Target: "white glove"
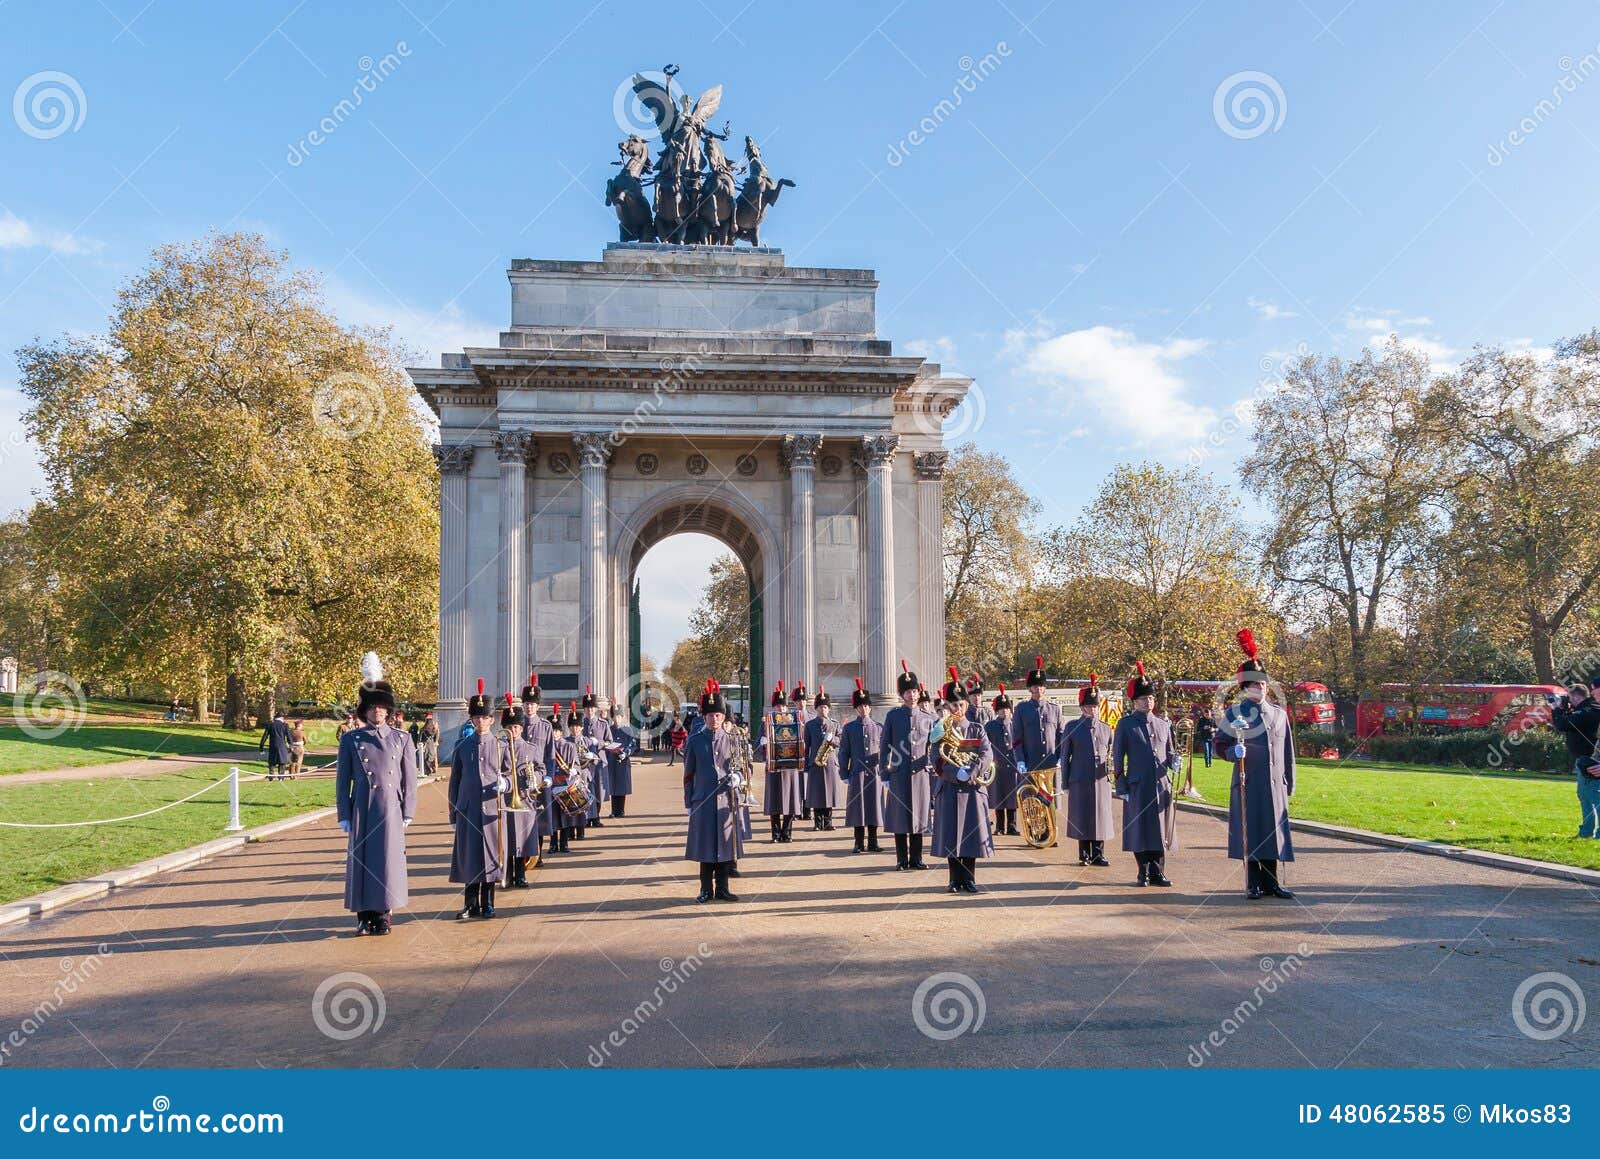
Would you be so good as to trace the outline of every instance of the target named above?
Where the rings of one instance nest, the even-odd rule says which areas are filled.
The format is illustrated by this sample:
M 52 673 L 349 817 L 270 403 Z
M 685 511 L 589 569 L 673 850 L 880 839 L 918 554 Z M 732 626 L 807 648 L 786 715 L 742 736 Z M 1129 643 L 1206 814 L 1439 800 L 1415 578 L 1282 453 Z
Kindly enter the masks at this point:
M 1237 743 L 1232 747 L 1230 755 L 1232 759 L 1238 760 L 1242 760 L 1246 758 L 1246 747 L 1241 743 Z
M 509 790 L 510 785 L 509 781 L 506 777 L 502 776 L 498 779 L 497 787 L 497 791 L 503 793 Z
M 342 831 L 347 834 L 350 832 L 351 824 L 348 820 L 340 820 L 338 823 Z
M 411 824 L 413 819 L 409 818 L 405 818 L 403 821 L 403 827 L 407 827 Z
M 551 789 L 554 783 L 552 778 L 546 776 L 542 782 L 542 788 L 546 790 Z

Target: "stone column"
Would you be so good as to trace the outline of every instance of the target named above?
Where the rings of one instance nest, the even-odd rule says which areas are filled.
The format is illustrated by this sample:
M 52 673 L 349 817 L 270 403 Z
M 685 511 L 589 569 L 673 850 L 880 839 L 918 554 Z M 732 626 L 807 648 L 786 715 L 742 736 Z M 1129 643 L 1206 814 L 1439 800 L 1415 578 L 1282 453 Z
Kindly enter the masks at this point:
M 899 438 L 894 434 L 863 436 L 861 454 L 866 473 L 863 554 L 866 567 L 862 588 L 863 606 L 863 679 L 878 704 L 896 704 L 895 681 L 898 670 L 895 635 L 893 510 L 892 505 L 892 464 Z M 920 673 L 926 683 L 928 674 Z
M 943 475 L 950 456 L 946 450 L 913 453 L 916 505 L 918 575 L 917 579 L 920 662 L 935 674 L 945 673 L 942 512 Z
M 527 467 L 529 458 L 536 448 L 534 436 L 526 431 L 498 431 L 493 438 L 499 465 L 499 637 L 501 641 L 498 689 L 517 691 L 527 663 L 525 644 L 525 594 L 524 573 Z
M 790 478 L 790 504 L 788 558 L 785 588 L 787 646 L 785 651 L 792 670 L 782 674 L 786 680 L 803 680 L 809 693 L 814 695 L 816 687 L 815 612 L 815 477 L 816 455 L 822 441 L 821 434 L 786 435 L 781 448 L 781 456 Z
M 580 461 L 581 506 L 580 519 L 580 565 L 579 684 L 591 683 L 597 695 L 609 689 L 608 652 L 611 590 L 608 582 L 607 503 L 607 471 L 613 449 L 608 432 L 578 432 L 572 436 Z
M 436 710 L 441 731 L 441 754 L 446 755 L 453 744 L 456 729 L 465 718 L 465 699 L 467 695 L 467 611 L 468 475 L 475 449 L 472 444 L 436 445 L 433 452 L 441 475 L 440 533 L 440 611 L 438 661 L 438 703 Z

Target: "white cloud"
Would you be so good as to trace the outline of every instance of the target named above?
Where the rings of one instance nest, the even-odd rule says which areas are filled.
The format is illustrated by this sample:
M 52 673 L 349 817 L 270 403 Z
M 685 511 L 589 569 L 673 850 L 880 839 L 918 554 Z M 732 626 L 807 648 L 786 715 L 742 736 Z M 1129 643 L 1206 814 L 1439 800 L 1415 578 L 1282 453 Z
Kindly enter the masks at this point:
M 1458 367 L 1457 357 L 1461 352 L 1433 334 L 1421 332 L 1419 328 L 1431 326 L 1431 319 L 1425 316 L 1399 317 L 1392 311 L 1354 311 L 1344 319 L 1347 328 L 1361 335 L 1364 344 L 1377 343 L 1392 335 L 1404 347 L 1426 358 L 1435 373 L 1453 373 Z
M 1142 443 L 1203 437 L 1216 418 L 1211 409 L 1190 400 L 1188 384 L 1179 372 L 1181 363 L 1208 347 L 1204 340 L 1178 339 L 1157 343 L 1141 342 L 1130 332 L 1108 326 L 1095 326 L 1038 341 L 1025 355 L 1024 369 L 1042 380 L 1061 387 Z
M 1294 318 L 1298 316 L 1296 312 L 1279 307 L 1275 302 L 1251 297 L 1246 302 L 1261 318 L 1270 321 L 1282 319 Z
M 375 295 L 335 278 L 329 278 L 326 285 L 327 298 L 336 315 L 346 325 L 391 328 L 396 339 L 419 357 L 422 365 L 436 365 L 440 353 L 461 351 L 465 347 L 498 346 L 500 325 L 470 318 L 454 303 L 446 303 L 441 310 Z
M 0 250 L 14 250 L 41 248 L 49 249 L 58 254 L 78 255 L 96 252 L 104 248 L 103 243 L 92 239 L 32 224 L 7 211 L 0 218 Z
M 670 536 L 650 549 L 641 560 L 636 572 L 640 585 L 641 623 L 641 650 L 663 667 L 667 665 L 678 642 L 689 635 L 689 618 L 709 583 L 711 561 L 730 552 L 719 540 L 698 533 L 684 533 Z

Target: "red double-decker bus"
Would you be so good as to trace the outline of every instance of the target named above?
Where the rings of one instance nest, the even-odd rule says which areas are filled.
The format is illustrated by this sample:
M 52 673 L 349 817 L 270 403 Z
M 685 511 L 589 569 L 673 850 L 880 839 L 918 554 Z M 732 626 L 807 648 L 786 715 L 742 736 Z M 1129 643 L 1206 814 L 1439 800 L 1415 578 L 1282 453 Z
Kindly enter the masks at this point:
M 1377 692 L 1363 693 L 1357 708 L 1357 737 L 1392 731 L 1420 732 L 1494 728 L 1509 733 L 1532 727 L 1549 726 L 1550 709 L 1545 696 L 1562 694 L 1563 689 L 1555 685 L 1434 684 L 1428 685 L 1384 684 Z
M 1336 720 L 1336 710 L 1331 691 L 1323 683 L 1312 681 L 1301 681 L 1293 684 L 1290 691 L 1290 710 L 1293 723 L 1313 725 L 1325 729 L 1331 729 Z

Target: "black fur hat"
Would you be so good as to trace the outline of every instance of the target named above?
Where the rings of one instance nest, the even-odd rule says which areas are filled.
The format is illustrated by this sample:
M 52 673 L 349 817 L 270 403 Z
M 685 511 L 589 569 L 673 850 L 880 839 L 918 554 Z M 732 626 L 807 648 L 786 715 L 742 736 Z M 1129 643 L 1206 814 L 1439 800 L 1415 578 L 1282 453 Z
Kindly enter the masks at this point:
M 858 677 L 855 681 L 855 689 L 852 694 L 852 707 L 871 706 L 871 695 L 864 687 L 862 680 Z
M 385 679 L 380 659 L 375 652 L 369 652 L 364 655 L 361 663 L 362 681 L 358 691 L 357 717 L 364 720 L 368 709 L 375 706 L 383 706 L 391 713 L 396 712 L 397 704 L 390 683 Z
M 699 700 L 699 707 L 702 714 L 707 715 L 714 713 L 719 713 L 725 716 L 730 714 L 730 708 L 727 700 L 720 688 L 720 684 L 715 679 L 708 679 L 704 690 Z
M 917 675 L 909 669 L 908 663 L 903 657 L 902 662 L 902 672 L 897 678 L 897 692 L 902 695 L 910 690 L 919 690 L 921 686 Z
M 477 681 L 477 694 L 467 699 L 467 716 L 472 717 L 487 717 L 493 715 L 489 700 L 484 692 L 484 680 L 480 677 Z
M 521 690 L 521 699 L 524 704 L 539 704 L 541 694 L 536 673 L 530 671 L 528 683 Z

